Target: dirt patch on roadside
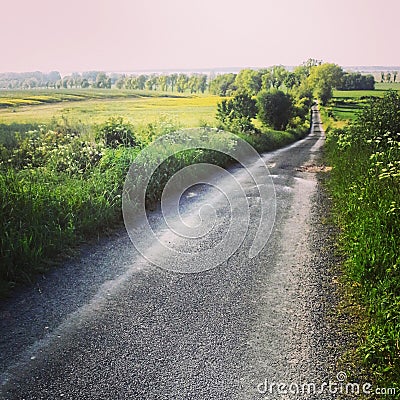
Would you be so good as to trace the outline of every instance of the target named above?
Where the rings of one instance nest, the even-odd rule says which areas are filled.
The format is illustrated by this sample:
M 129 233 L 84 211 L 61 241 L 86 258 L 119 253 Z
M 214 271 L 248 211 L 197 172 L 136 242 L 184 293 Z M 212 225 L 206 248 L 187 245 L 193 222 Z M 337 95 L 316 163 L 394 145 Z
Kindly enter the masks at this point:
M 316 173 L 321 172 L 328 172 L 332 170 L 332 167 L 324 165 L 311 164 L 307 164 L 302 166 L 301 166 L 298 168 L 296 168 L 297 171 L 304 172 Z

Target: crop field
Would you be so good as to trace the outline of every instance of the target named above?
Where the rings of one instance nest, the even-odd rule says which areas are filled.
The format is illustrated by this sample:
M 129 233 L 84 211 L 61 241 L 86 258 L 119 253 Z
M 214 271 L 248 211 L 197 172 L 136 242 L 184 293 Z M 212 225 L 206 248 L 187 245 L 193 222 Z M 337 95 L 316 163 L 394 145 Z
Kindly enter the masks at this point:
M 15 107 L 26 105 L 33 105 L 71 101 L 82 101 L 94 99 L 134 98 L 143 97 L 185 97 L 184 94 L 150 91 L 146 90 L 136 91 L 132 90 L 104 89 L 96 89 L 95 90 L 91 89 L 59 89 L 55 90 L 51 89 L 19 90 L 4 90 L 0 91 L 0 108 Z
M 157 92 L 139 92 L 112 90 L 66 90 L 65 92 L 59 91 L 40 91 L 36 92 L 18 91 L 0 92 L 0 124 L 46 124 L 53 120 L 67 119 L 72 123 L 83 123 L 87 125 L 99 124 L 114 116 L 121 116 L 131 123 L 141 125 L 158 121 L 162 115 L 178 121 L 181 126 L 188 127 L 194 127 L 205 123 L 214 125 L 215 121 L 216 104 L 221 100 L 219 96 L 195 95 L 175 95 Z
M 395 90 L 400 92 L 400 83 L 375 83 L 376 90 L 358 90 L 344 91 L 334 90 L 333 97 L 327 106 L 320 111 L 331 118 L 326 119 L 326 128 L 343 128 L 350 121 L 354 121 L 359 113 L 360 113 L 370 97 L 383 97 L 390 90 Z

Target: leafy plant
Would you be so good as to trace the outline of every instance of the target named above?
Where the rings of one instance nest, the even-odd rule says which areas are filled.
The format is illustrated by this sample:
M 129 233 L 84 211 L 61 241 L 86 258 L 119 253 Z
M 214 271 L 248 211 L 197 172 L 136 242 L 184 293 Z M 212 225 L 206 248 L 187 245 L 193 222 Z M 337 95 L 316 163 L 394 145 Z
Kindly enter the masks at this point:
M 246 94 L 236 94 L 233 98 L 228 100 L 224 99 L 217 106 L 217 118 L 226 129 L 236 132 L 254 132 L 256 129 L 252 123 L 251 120 L 256 117 L 257 112 L 256 101 L 250 96 Z
M 128 123 L 124 122 L 122 117 L 112 117 L 103 124 L 98 127 L 96 134 L 96 139 L 104 142 L 107 147 L 114 148 L 119 147 L 117 146 L 134 147 L 139 144 L 137 139 L 134 134 L 132 125 Z

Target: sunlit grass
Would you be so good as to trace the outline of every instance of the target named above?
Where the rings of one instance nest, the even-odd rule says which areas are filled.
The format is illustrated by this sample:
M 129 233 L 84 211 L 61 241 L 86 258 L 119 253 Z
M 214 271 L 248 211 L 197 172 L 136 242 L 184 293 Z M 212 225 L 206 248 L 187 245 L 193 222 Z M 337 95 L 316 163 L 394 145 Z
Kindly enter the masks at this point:
M 400 83 L 376 83 L 376 90 L 355 90 L 345 91 L 333 90 L 333 96 L 328 105 L 322 108 L 321 112 L 325 113 L 328 118 L 325 119 L 325 128 L 329 129 L 336 128 L 342 128 L 356 119 L 358 114 L 361 112 L 369 97 L 383 97 L 388 90 L 396 90 L 400 91 Z
M 22 106 L 31 101 L 29 106 L 10 107 L 0 109 L 0 123 L 6 124 L 17 123 L 48 123 L 54 119 L 68 118 L 69 122 L 76 123 L 82 122 L 91 125 L 102 123 L 112 116 L 122 116 L 128 121 L 134 124 L 144 124 L 157 121 L 163 115 L 178 120 L 181 125 L 187 127 L 195 127 L 203 123 L 214 124 L 217 103 L 221 100 L 219 96 L 191 96 L 169 97 L 135 97 L 117 97 L 118 94 L 126 96 L 126 92 L 112 92 L 113 96 L 101 99 L 94 97 L 79 101 L 66 101 L 54 103 L 50 103 L 37 105 L 37 100 L 31 96 L 11 99 Z M 100 95 L 95 92 L 95 97 Z M 0 99 L 0 103 L 6 101 Z

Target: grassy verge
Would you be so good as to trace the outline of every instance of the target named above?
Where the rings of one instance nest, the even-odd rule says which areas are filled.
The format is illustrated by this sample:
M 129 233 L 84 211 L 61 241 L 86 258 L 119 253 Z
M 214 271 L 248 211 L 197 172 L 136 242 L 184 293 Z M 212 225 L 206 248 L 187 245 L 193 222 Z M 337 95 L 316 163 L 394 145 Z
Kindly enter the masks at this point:
M 397 133 L 400 129 L 400 99 L 397 94 L 388 92 L 383 98 L 361 103 L 359 111 L 353 114 L 353 122 L 351 126 L 336 130 L 334 123 L 326 108 L 322 114 L 324 125 L 331 129 L 327 132 L 326 154 L 327 160 L 333 168 L 328 183 L 328 187 L 333 198 L 335 221 L 341 230 L 340 245 L 346 260 L 343 265 L 343 278 L 344 290 L 347 295 L 347 309 L 358 333 L 358 344 L 349 356 L 356 370 L 371 379 L 381 387 L 398 387 L 396 398 L 400 398 L 400 229 L 400 141 Z

